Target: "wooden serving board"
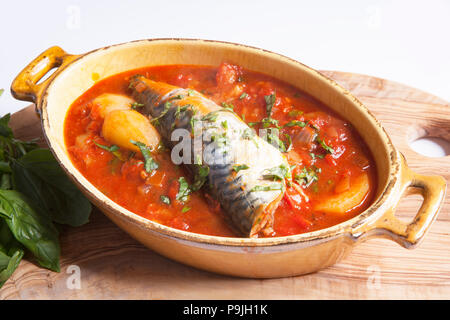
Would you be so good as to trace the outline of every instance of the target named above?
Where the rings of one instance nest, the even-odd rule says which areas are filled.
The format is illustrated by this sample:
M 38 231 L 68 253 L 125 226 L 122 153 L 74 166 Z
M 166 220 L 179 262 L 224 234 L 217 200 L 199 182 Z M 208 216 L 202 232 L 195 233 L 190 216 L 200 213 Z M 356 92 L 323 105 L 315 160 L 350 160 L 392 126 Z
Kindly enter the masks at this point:
M 347 258 L 332 267 L 310 275 L 278 279 L 260 280 L 234 278 L 209 273 L 185 266 L 162 257 L 141 245 L 116 226 L 97 210 L 93 211 L 90 223 L 78 228 L 65 227 L 61 233 L 61 273 L 56 273 L 40 268 L 27 261 L 22 261 L 18 269 L 0 291 L 0 299 L 450 299 L 450 196 L 447 195 L 444 205 L 437 219 L 419 247 L 413 250 L 407 250 L 388 240 L 370 240 L 357 246 Z M 322 71 L 348 89 L 364 103 L 382 123 L 396 146 L 406 157 L 411 168 L 422 174 L 440 174 L 450 181 L 450 157 L 430 158 L 417 154 L 408 146 L 408 142 L 420 136 L 437 136 L 450 141 L 450 104 L 425 92 L 393 82 L 368 76 L 341 72 Z M 27 139 L 41 136 L 40 119 L 33 113 L 35 107 L 31 106 L 13 115 L 11 124 L 17 137 Z M 403 219 L 412 219 L 421 203 L 420 196 L 409 196 L 402 201 L 396 214 Z

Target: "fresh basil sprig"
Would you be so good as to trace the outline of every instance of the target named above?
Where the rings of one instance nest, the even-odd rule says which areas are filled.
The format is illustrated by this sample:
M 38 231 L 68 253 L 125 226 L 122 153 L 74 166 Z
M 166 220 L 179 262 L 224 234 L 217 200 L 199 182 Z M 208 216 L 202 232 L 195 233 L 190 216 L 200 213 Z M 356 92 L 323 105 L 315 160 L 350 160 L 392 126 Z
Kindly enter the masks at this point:
M 6 282 L 18 266 L 25 253 L 29 252 L 39 265 L 54 271 L 60 271 L 59 259 L 60 253 L 59 234 L 55 224 L 66 224 L 72 226 L 79 226 L 88 222 L 90 213 L 92 208 L 90 202 L 84 196 L 72 183 L 63 171 L 49 150 L 40 148 L 35 141 L 22 141 L 15 138 L 9 125 L 10 113 L 0 118 L 0 287 Z

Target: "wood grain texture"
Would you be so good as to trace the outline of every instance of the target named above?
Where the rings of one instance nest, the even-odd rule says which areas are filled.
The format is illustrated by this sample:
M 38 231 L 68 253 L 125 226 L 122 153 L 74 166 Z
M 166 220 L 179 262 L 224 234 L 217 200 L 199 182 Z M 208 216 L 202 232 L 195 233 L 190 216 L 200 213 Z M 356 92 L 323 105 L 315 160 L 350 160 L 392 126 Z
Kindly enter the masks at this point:
M 162 257 L 141 245 L 118 228 L 97 210 L 93 212 L 89 224 L 79 228 L 62 227 L 61 235 L 61 273 L 55 273 L 38 267 L 27 261 L 22 261 L 18 269 L 0 291 L 0 299 L 381 299 L 450 299 L 450 198 L 448 194 L 441 212 L 420 246 L 413 250 L 407 250 L 388 240 L 371 240 L 356 247 L 348 257 L 336 265 L 316 273 L 305 276 L 264 280 L 241 279 L 217 275 L 187 267 Z M 418 173 L 443 175 L 450 182 L 450 157 L 436 158 L 427 158 L 411 150 L 408 145 L 410 141 L 422 136 L 435 136 L 450 140 L 450 105 L 445 101 L 419 90 L 386 80 L 368 76 L 341 72 L 322 71 L 328 76 L 347 88 L 364 103 L 383 125 L 397 147 L 407 158 L 409 166 Z M 40 124 L 31 106 L 13 115 L 11 122 L 15 133 L 20 138 L 29 139 L 41 135 Z M 410 219 L 415 215 L 422 199 L 416 195 L 404 198 L 396 212 L 401 219 Z M 72 265 L 79 266 L 81 273 L 81 289 L 69 289 L 67 283 L 71 275 L 68 269 Z

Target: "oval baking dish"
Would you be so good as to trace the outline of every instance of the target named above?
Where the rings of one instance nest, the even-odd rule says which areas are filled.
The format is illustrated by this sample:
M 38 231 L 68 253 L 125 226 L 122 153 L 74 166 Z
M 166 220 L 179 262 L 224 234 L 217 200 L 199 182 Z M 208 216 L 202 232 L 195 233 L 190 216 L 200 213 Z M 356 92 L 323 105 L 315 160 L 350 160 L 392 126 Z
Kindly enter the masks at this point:
M 143 244 L 161 254 L 182 263 L 213 272 L 243 277 L 266 278 L 298 275 L 313 272 L 333 264 L 350 252 L 352 247 L 359 242 L 374 237 L 388 238 L 407 248 L 414 248 L 423 237 L 438 213 L 444 197 L 446 187 L 445 180 L 438 176 L 424 176 L 410 171 L 402 155 L 395 149 L 385 131 L 364 105 L 343 88 L 318 72 L 296 61 L 274 53 L 242 45 L 214 41 L 179 39 L 156 39 L 131 42 L 98 49 L 82 55 L 70 55 L 57 46 L 47 50 L 29 64 L 17 77 L 12 84 L 11 91 L 17 99 L 34 102 L 41 119 L 44 133 L 50 148 L 65 171 L 94 204 L 106 214 L 117 225 Z M 375 199 L 371 206 L 358 216 L 332 227 L 307 233 L 277 238 L 228 238 L 191 233 L 161 225 L 131 212 L 112 201 L 98 190 L 78 171 L 70 160 L 64 138 L 64 120 L 71 104 L 97 81 L 125 71 L 151 66 L 179 64 L 190 65 L 217 66 L 224 60 L 232 61 L 249 70 L 263 73 L 279 79 L 300 89 L 328 106 L 352 124 L 367 144 L 375 159 L 378 175 L 378 187 Z M 413 221 L 408 224 L 400 221 L 394 215 L 396 206 L 406 192 L 420 193 L 425 200 Z M 40 81 L 50 70 L 58 68 L 47 80 Z

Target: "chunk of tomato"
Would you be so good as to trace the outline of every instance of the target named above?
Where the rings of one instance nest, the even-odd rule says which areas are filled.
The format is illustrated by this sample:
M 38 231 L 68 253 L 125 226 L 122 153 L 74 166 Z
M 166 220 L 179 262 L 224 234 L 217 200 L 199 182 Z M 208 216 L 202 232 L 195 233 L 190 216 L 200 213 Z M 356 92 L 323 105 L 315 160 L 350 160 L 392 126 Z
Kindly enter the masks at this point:
M 220 65 L 217 73 L 216 76 L 217 85 L 221 87 L 227 86 L 233 84 L 238 81 L 239 77 L 240 76 L 242 72 L 240 67 L 225 62 Z

